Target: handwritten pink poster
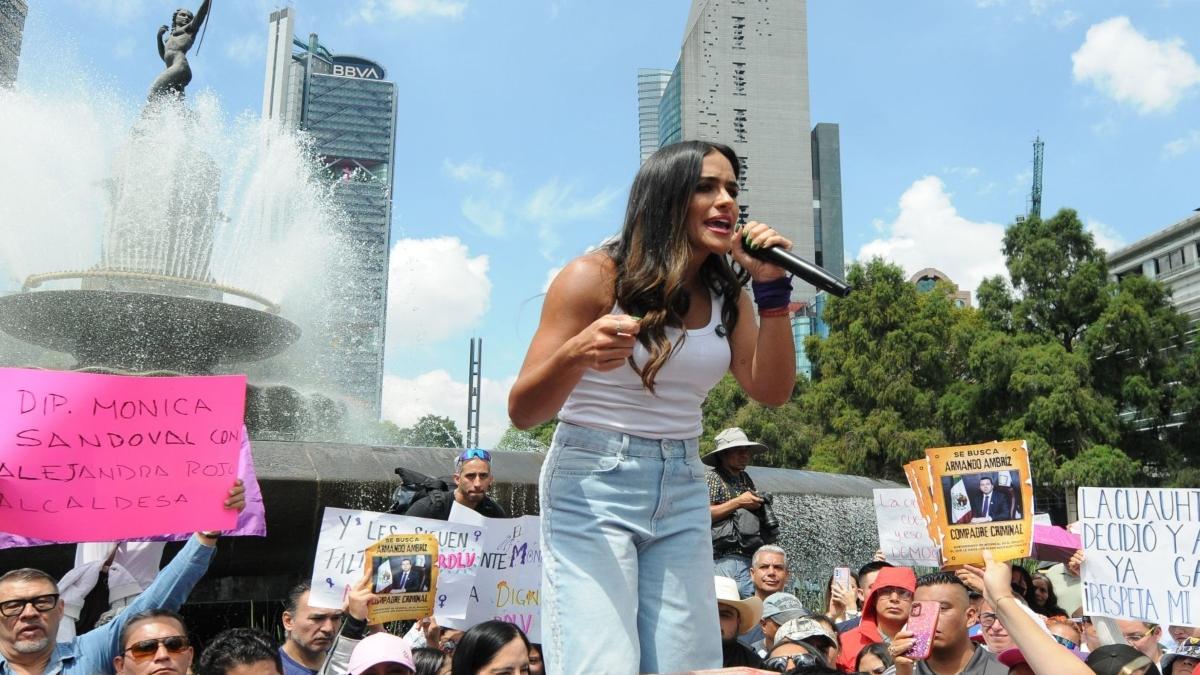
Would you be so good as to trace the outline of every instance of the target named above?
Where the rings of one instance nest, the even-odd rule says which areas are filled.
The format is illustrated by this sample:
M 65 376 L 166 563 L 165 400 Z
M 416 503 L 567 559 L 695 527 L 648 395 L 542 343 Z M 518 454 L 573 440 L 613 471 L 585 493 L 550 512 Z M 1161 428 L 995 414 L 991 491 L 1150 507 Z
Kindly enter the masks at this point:
M 224 509 L 222 503 L 237 477 L 239 453 L 245 434 L 243 426 L 246 378 L 242 376 L 178 377 L 142 377 L 6 368 L 0 370 L 0 531 L 62 543 L 124 539 L 198 530 L 229 530 L 236 526 L 237 512 Z

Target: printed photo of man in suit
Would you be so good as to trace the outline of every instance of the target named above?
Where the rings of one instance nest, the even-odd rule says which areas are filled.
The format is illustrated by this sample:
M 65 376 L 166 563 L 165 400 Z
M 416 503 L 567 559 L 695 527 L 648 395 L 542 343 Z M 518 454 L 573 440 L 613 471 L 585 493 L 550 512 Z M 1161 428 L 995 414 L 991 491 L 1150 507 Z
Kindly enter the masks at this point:
M 978 493 L 973 501 L 973 515 L 971 522 L 975 523 L 1010 520 L 1013 518 L 1011 498 L 1005 493 L 996 491 L 994 479 L 990 476 L 981 476 L 978 480 Z

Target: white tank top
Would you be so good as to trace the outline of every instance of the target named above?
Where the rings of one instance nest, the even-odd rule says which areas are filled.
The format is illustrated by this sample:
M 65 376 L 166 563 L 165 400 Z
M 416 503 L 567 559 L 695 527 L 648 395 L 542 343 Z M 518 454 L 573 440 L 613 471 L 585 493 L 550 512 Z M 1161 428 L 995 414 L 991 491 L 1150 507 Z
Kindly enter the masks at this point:
M 729 371 L 731 352 L 725 329 L 721 325 L 722 298 L 712 294 L 710 322 L 704 328 L 686 331 L 687 337 L 682 346 L 671 355 L 655 378 L 655 395 L 643 387 L 640 377 L 627 362 L 608 372 L 588 369 L 559 412 L 559 419 L 576 425 L 613 431 L 654 439 L 689 439 L 698 437 L 702 433 L 701 406 L 709 390 Z M 635 362 L 642 367 L 649 359 L 649 352 L 638 342 L 633 353 Z M 674 348 L 683 330 L 667 327 L 666 335 Z

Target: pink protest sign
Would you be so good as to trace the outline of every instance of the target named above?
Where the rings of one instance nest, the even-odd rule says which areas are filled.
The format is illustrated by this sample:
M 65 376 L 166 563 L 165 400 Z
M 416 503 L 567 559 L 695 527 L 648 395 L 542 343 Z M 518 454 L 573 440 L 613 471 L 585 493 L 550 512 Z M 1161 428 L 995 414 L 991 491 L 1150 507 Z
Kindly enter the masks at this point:
M 237 512 L 223 509 L 223 502 L 236 479 L 242 442 L 245 390 L 245 376 L 189 377 L 140 377 L 0 368 L 0 531 L 61 543 L 125 539 L 199 530 L 229 530 L 236 526 Z

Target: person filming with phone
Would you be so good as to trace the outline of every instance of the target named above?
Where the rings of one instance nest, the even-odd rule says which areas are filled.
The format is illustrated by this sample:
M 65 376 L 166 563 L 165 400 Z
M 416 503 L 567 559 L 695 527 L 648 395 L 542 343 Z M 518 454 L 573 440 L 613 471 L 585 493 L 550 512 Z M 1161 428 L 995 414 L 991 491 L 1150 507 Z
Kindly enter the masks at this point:
M 913 598 L 913 612 L 936 614 L 919 623 L 916 616 L 910 617 L 909 623 L 893 637 L 888 649 L 895 662 L 897 675 L 927 675 L 1006 675 L 1009 669 L 993 654 L 970 640 L 968 630 L 975 617 L 975 610 L 970 604 L 968 587 L 954 574 L 949 572 L 936 572 L 920 577 Z M 923 626 L 928 646 L 920 650 L 917 626 Z

